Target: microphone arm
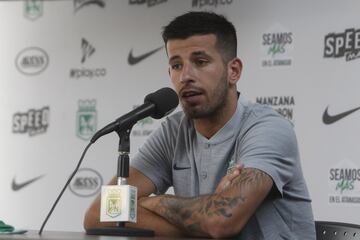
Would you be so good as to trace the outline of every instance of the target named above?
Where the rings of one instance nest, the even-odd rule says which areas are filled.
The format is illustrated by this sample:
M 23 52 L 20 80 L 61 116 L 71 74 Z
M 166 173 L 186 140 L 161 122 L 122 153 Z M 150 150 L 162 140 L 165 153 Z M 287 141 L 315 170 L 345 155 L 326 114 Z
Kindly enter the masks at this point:
M 99 138 L 114 131 L 119 132 L 129 129 L 131 129 L 134 124 L 139 120 L 148 116 L 151 111 L 155 108 L 155 104 L 148 102 L 146 102 L 140 106 L 132 111 L 122 116 L 111 123 L 102 128 L 101 130 L 97 131 L 91 139 L 90 142 L 93 143 Z
M 159 119 L 165 116 L 174 110 L 177 106 L 179 102 L 178 97 L 175 91 L 170 88 L 163 88 L 147 95 L 144 100 L 144 103 L 135 109 L 128 113 L 122 116 L 113 122 L 109 124 L 97 132 L 95 134 L 91 139 L 90 142 L 93 143 L 100 137 L 109 133 L 113 131 L 120 132 L 129 129 L 138 121 L 148 116 L 150 116 L 156 119 Z
M 140 111 L 136 116 L 131 112 L 121 117 L 112 123 L 111 123 L 100 130 L 94 141 L 101 136 L 109 133 L 113 131 L 117 132 L 119 139 L 119 144 L 118 151 L 119 153 L 117 161 L 117 185 L 123 187 L 122 190 L 129 189 L 133 189 L 134 187 L 128 185 L 130 161 L 129 155 L 130 151 L 130 135 L 133 125 L 139 120 L 149 115 L 146 113 L 149 109 L 153 111 L 154 105 L 149 103 L 144 106 L 141 106 L 144 111 Z M 86 230 L 86 234 L 91 235 L 100 235 L 123 236 L 154 237 L 154 231 L 149 229 L 133 228 L 125 227 L 125 221 L 132 221 L 128 219 L 124 220 L 116 221 L 116 227 L 109 227 L 91 228 Z M 128 197 L 132 198 L 131 195 L 125 198 L 121 201 L 128 201 L 136 206 L 136 192 L 135 195 L 135 200 L 128 199 Z M 133 111 L 139 112 L 139 107 Z M 101 206 L 101 217 L 103 211 Z M 133 208 L 136 213 L 136 207 L 133 207 Z M 132 208 L 130 205 L 130 213 Z M 105 196 L 101 196 L 102 199 Z M 134 201 L 135 203 L 131 202 Z
M 163 88 L 145 97 L 145 103 L 132 111 L 122 116 L 113 122 L 109 124 L 97 132 L 92 138 L 84 150 L 78 163 L 75 169 L 68 179 L 62 190 L 52 206 L 50 211 L 46 217 L 39 231 L 39 235 L 41 235 L 46 224 L 60 199 L 73 178 L 77 172 L 82 162 L 87 151 L 90 147 L 98 138 L 111 132 L 116 131 L 120 138 L 119 147 L 118 170 L 117 168 L 118 184 L 127 184 L 127 179 L 129 176 L 129 157 L 128 155 L 130 151 L 130 133 L 133 126 L 137 121 L 151 115 L 154 118 L 159 119 L 166 115 L 175 109 L 178 104 L 178 99 L 176 93 L 169 88 Z M 87 230 L 87 234 L 100 235 L 138 236 L 154 236 L 154 232 L 150 230 L 130 228 L 122 229 L 123 223 L 119 223 L 116 229 L 112 228 L 92 229 Z
M 117 179 L 118 177 L 117 184 L 120 185 L 128 185 L 127 180 L 129 177 L 129 164 L 130 158 L 129 160 L 130 148 L 130 136 L 131 128 L 124 131 L 117 131 L 117 132 L 119 136 L 119 144 L 118 151 L 119 153 L 117 171 Z

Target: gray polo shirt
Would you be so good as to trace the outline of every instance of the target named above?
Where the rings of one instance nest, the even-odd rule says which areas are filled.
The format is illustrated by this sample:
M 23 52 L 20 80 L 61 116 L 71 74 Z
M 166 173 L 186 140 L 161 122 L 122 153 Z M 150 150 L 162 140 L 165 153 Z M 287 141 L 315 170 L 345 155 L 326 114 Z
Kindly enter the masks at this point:
M 200 195 L 213 193 L 220 180 L 236 162 L 243 163 L 245 168 L 255 168 L 265 172 L 271 177 L 274 183 L 274 188 L 257 210 L 239 234 L 239 239 L 254 239 L 258 240 L 265 239 L 273 240 L 286 239 L 305 239 L 310 240 L 315 238 L 315 231 L 310 198 L 303 176 L 300 163 L 296 137 L 291 124 L 271 108 L 266 106 L 250 103 L 240 95 L 236 111 L 230 120 L 214 135 L 209 140 L 195 130 L 192 122 L 183 112 L 179 112 L 167 118 L 162 124 L 148 139 L 131 161 L 131 165 L 140 171 L 150 179 L 156 187 L 158 195 L 164 193 L 170 186 L 174 187 L 175 196 L 192 197 Z

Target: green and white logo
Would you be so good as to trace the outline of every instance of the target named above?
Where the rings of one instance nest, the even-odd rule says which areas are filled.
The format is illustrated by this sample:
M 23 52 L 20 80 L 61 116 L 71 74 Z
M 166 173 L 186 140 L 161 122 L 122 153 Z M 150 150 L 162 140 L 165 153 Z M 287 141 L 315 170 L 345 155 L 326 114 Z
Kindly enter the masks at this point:
M 276 23 L 268 29 L 262 36 L 262 44 L 261 51 L 263 56 L 261 62 L 262 67 L 269 67 L 288 66 L 292 65 L 292 54 L 294 46 L 294 38 L 293 33 L 285 28 L 279 23 Z
M 232 157 L 228 163 L 227 170 L 227 174 L 231 172 L 234 167 L 236 163 L 235 161 L 235 157 L 233 155 Z
M 25 0 L 24 3 L 24 17 L 26 17 L 28 19 L 33 21 L 39 18 L 43 15 L 43 1 L 41 0 Z
M 153 118 L 149 117 L 146 117 L 146 118 L 139 120 L 134 126 L 131 133 L 132 136 L 138 138 L 145 138 L 149 136 L 156 128 L 157 126 L 156 122 Z M 132 107 L 135 109 L 140 106 L 136 105 Z
M 344 159 L 334 166 L 329 169 L 329 203 L 347 203 L 345 204 L 354 203 L 360 203 L 360 169 L 357 164 L 352 161 L 348 159 Z
M 114 218 L 120 215 L 121 213 L 121 192 L 116 190 L 112 190 L 111 193 L 108 194 L 106 200 L 106 214 L 111 217 Z
M 78 137 L 84 140 L 89 140 L 97 130 L 97 117 L 96 104 L 96 100 L 94 99 L 90 99 L 92 100 L 79 100 L 78 103 L 79 108 L 76 115 L 76 133 Z

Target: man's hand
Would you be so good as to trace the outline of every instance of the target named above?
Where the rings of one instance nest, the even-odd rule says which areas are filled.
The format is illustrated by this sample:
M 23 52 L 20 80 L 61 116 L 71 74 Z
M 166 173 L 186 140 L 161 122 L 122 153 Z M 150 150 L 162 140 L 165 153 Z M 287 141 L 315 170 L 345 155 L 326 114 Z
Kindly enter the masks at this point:
M 161 199 L 155 196 L 151 197 L 143 197 L 138 199 L 138 206 L 143 207 L 147 206 L 146 207 L 146 209 L 151 209 L 155 208 L 158 203 L 159 205 L 159 200 Z
M 217 187 L 215 191 L 215 193 L 221 193 L 221 192 L 226 190 L 229 186 L 230 187 L 233 180 L 240 175 L 241 168 L 242 169 L 244 168 L 243 164 L 237 164 L 232 168 L 231 168 L 229 173 L 228 173 L 222 178 Z
M 137 228 L 152 229 L 155 233 L 156 236 L 170 237 L 171 238 L 184 237 L 184 232 L 172 224 L 162 217 L 155 213 L 146 209 L 141 206 L 141 202 L 147 199 L 149 199 L 149 197 L 144 197 L 140 199 L 138 199 L 137 214 L 137 222 L 135 223 L 126 223 L 127 228 L 128 227 L 133 227 Z
M 131 167 L 130 168 L 129 185 L 136 186 L 138 189 L 138 195 L 139 199 L 137 213 L 137 223 L 127 223 L 126 226 L 136 227 L 154 230 L 157 236 L 178 237 L 182 236 L 183 231 L 181 231 L 175 226 L 165 219 L 154 212 L 143 208 L 140 206 L 142 198 L 147 199 L 144 197 L 149 195 L 155 191 L 155 187 L 150 179 L 149 179 L 139 171 Z M 87 211 L 85 215 L 84 222 L 84 229 L 105 227 L 117 225 L 113 222 L 100 222 L 100 199 L 101 201 L 100 194 Z M 117 182 L 117 177 L 115 176 L 108 185 L 115 185 Z

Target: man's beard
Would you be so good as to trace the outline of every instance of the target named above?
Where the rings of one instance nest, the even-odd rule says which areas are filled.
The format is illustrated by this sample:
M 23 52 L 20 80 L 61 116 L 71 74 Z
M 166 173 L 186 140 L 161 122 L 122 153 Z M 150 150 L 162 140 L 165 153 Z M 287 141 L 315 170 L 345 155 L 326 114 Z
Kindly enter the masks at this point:
M 217 86 L 216 87 L 214 92 L 210 93 L 209 98 L 209 103 L 206 105 L 200 107 L 200 108 L 196 106 L 194 107 L 186 105 L 182 103 L 182 107 L 185 113 L 189 118 L 194 119 L 208 118 L 216 116 L 226 105 L 227 101 L 228 91 L 229 91 L 227 81 L 227 75 L 226 70 L 225 72 L 221 78 L 221 80 Z

